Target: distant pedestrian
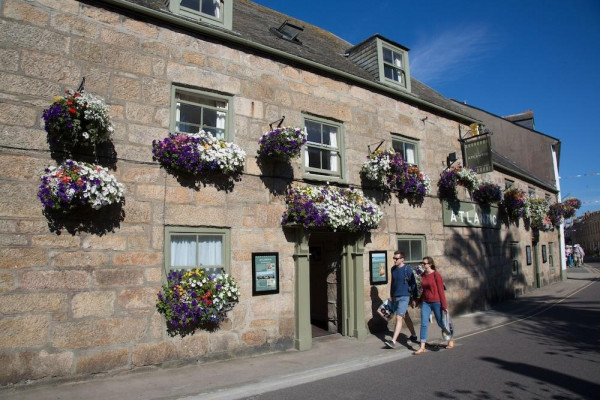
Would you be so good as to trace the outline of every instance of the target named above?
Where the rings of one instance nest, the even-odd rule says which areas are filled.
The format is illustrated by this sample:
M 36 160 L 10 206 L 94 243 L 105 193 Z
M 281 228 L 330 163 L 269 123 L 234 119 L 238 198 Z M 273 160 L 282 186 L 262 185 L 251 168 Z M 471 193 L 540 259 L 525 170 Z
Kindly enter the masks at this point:
M 454 348 L 454 343 L 451 332 L 446 331 L 442 315 L 442 311 L 448 311 L 448 307 L 444 291 L 444 282 L 440 273 L 436 271 L 436 267 L 431 257 L 423 257 L 424 274 L 420 277 L 423 291 L 421 297 L 421 314 L 420 349 L 412 354 L 419 355 L 424 354 L 426 350 L 426 346 L 430 316 L 433 311 L 437 324 L 442 330 L 444 334 L 450 338 L 446 347 L 448 349 Z
M 392 339 L 384 341 L 387 347 L 395 348 L 397 340 L 402 328 L 403 319 L 411 334 L 409 340 L 417 343 L 417 338 L 413 323 L 407 311 L 408 306 L 411 301 L 411 295 L 416 296 L 417 287 L 415 277 L 412 268 L 404 263 L 405 255 L 403 251 L 395 251 L 393 258 L 394 264 L 391 270 L 391 277 L 390 298 L 393 300 L 396 314 L 396 323 L 394 333 Z M 414 302 L 411 304 L 414 306 Z

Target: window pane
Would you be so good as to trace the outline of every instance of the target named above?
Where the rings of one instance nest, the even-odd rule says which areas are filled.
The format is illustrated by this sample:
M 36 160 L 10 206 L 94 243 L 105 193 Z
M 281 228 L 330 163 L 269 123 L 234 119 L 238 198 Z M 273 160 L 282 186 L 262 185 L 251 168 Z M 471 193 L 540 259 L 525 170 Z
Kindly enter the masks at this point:
M 220 17 L 220 9 L 221 5 L 219 0 L 203 0 L 202 3 L 202 13 L 216 17 Z
M 421 241 L 419 240 L 414 240 L 412 241 L 411 242 L 411 256 L 410 260 L 412 261 L 416 261 L 424 259 L 423 258 L 422 248 Z
M 393 64 L 398 67 L 401 68 L 403 63 L 402 60 L 402 55 L 399 53 L 393 52 Z
M 404 252 L 406 257 L 404 258 L 409 259 L 410 259 L 410 241 L 406 240 L 398 240 L 398 250 Z
M 196 239 L 195 235 L 171 235 L 170 255 L 171 257 L 170 263 L 171 267 L 192 267 L 196 266 Z
M 307 140 L 310 142 L 318 143 L 322 143 L 321 130 L 321 124 L 318 123 L 313 121 L 306 121 L 305 123 L 307 132 L 308 134 Z
M 198 237 L 198 258 L 200 266 L 216 266 L 223 265 L 222 254 L 222 236 L 218 235 L 202 235 Z
M 315 168 L 321 168 L 321 151 L 318 149 L 307 146 L 308 160 L 308 167 Z
M 201 0 L 181 0 L 180 4 L 182 7 L 186 7 L 195 10 L 200 10 L 199 5 L 199 1 Z
M 385 63 L 392 64 L 393 57 L 391 49 L 383 48 L 383 59 Z
M 323 144 L 330 145 L 332 146 L 337 147 L 337 135 L 338 131 L 337 127 L 323 124 Z
M 321 168 L 323 169 L 332 170 L 331 166 L 331 162 L 332 152 L 327 150 L 323 150 L 322 152 L 321 150 L 321 158 L 322 156 L 321 163 Z

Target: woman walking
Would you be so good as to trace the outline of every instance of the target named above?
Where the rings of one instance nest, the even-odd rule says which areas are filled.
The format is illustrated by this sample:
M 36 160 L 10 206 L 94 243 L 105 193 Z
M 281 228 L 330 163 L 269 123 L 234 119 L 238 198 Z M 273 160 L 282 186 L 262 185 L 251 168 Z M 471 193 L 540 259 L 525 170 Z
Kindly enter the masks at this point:
M 444 283 L 442 277 L 436 269 L 433 259 L 430 257 L 423 257 L 424 274 L 420 277 L 423 291 L 421 298 L 421 318 L 420 341 L 420 349 L 412 354 L 417 355 L 424 354 L 426 345 L 429 322 L 429 318 L 433 310 L 437 324 L 443 330 L 446 335 L 450 336 L 450 332 L 446 332 L 442 317 L 442 311 L 447 311 L 448 308 L 444 291 Z M 448 349 L 454 348 L 454 340 L 450 338 L 446 347 Z

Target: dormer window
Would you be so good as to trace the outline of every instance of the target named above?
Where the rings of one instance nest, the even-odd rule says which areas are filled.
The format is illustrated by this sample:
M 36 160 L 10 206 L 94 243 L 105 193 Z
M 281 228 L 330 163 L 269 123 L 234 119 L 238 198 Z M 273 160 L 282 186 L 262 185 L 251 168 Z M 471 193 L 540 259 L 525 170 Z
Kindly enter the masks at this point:
M 223 27 L 228 29 L 232 29 L 232 4 L 233 0 L 170 0 L 169 5 L 170 10 L 175 14 L 177 14 L 211 24 Z
M 398 86 L 410 91 L 410 75 L 408 65 L 408 50 L 393 45 L 382 40 L 378 40 L 378 49 L 380 74 L 379 75 L 382 82 Z
M 301 44 L 297 37 L 304 29 L 304 27 L 293 24 L 287 20 L 278 28 L 270 28 L 270 31 L 278 37 L 287 40 Z

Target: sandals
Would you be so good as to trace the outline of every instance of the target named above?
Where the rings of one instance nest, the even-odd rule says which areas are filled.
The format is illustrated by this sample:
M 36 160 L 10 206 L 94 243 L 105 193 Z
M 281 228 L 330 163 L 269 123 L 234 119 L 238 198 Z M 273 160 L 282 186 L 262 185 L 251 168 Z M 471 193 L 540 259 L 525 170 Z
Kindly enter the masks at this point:
M 454 340 L 450 340 L 447 345 L 446 348 L 447 349 L 453 349 L 455 345 L 454 344 Z
M 414 352 L 413 351 L 413 355 L 421 355 L 425 353 L 427 351 L 423 348 L 420 348 L 420 349 Z

